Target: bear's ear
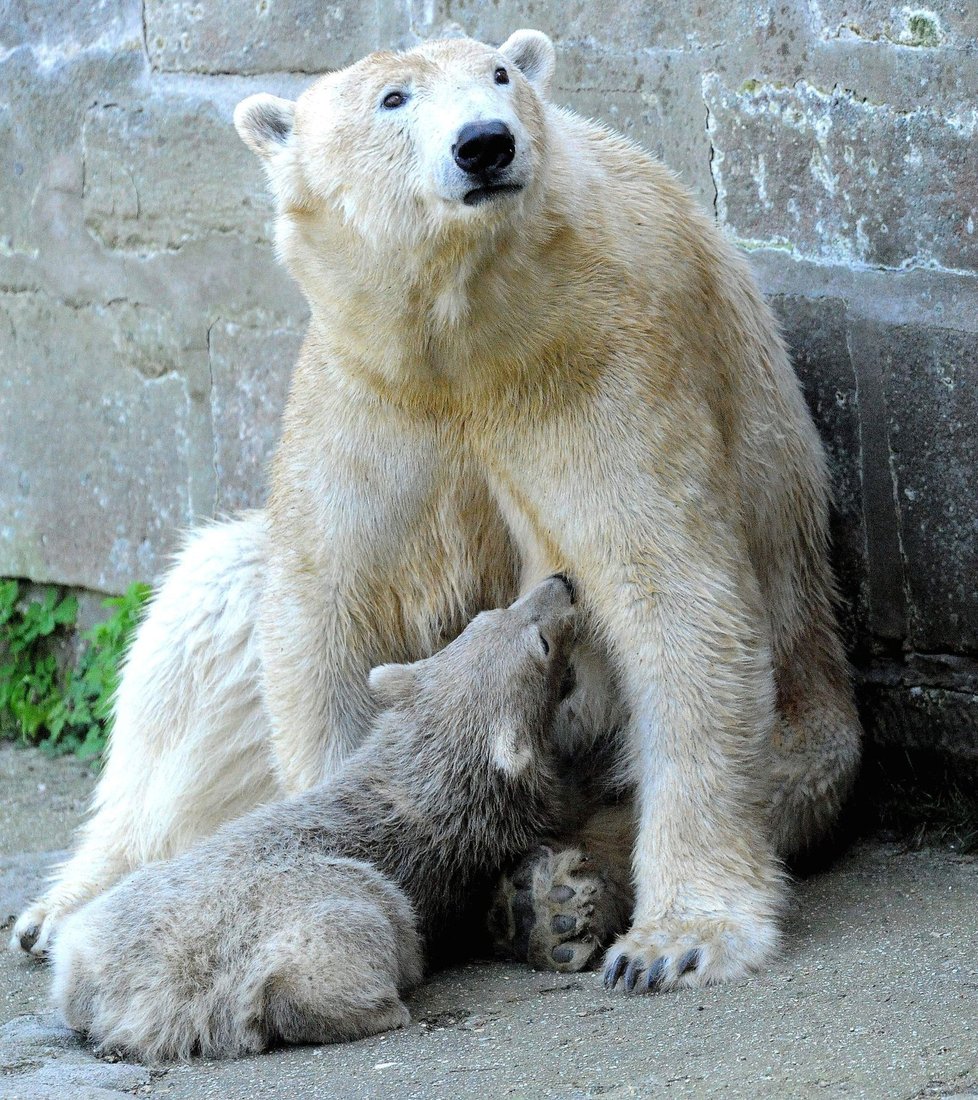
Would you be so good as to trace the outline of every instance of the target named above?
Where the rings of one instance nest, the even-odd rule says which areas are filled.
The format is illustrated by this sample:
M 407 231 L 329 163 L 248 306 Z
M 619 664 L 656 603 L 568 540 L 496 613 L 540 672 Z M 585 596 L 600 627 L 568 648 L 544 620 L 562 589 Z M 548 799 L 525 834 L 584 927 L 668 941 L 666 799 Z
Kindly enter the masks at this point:
M 234 112 L 234 124 L 240 137 L 249 148 L 263 158 L 270 158 L 286 146 L 292 134 L 295 115 L 295 103 L 267 94 L 255 94 L 238 104 Z
M 395 707 L 407 703 L 416 696 L 418 690 L 416 669 L 412 665 L 391 663 L 378 666 L 372 669 L 368 678 L 368 686 L 375 701 L 382 707 Z
M 525 29 L 514 32 L 500 48 L 501 52 L 512 61 L 542 98 L 548 97 L 555 66 L 555 48 L 550 38 L 539 31 Z
M 492 758 L 495 766 L 510 777 L 515 777 L 521 774 L 531 763 L 533 752 L 525 734 L 512 725 L 502 724 L 494 733 L 492 745 Z

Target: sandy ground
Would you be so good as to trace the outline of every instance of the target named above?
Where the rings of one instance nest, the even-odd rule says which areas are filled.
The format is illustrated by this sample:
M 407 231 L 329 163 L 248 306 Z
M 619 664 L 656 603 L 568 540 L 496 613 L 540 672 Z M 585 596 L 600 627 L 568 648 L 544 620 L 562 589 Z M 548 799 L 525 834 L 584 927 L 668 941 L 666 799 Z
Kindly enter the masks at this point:
M 820 1097 L 912 1098 L 978 1095 L 978 861 L 946 850 L 909 853 L 892 844 L 863 844 L 853 849 L 831 870 L 799 884 L 782 955 L 766 972 L 741 983 L 704 991 L 634 998 L 602 990 L 598 975 L 558 976 L 495 963 L 477 963 L 435 975 L 411 1000 L 413 1023 L 402 1031 L 344 1046 L 295 1048 L 230 1063 L 198 1062 L 161 1071 L 96 1059 L 46 1006 L 47 970 L 23 956 L 0 955 L 0 1100 L 112 1100 L 122 1095 L 225 1100 L 391 1097 L 429 1100 L 496 1097 L 569 1098 L 652 1096 L 755 1098 Z M 0 750 L 0 921 L 5 933 L 82 816 L 94 780 L 90 771 L 73 760 L 49 760 L 34 752 L 3 746 Z

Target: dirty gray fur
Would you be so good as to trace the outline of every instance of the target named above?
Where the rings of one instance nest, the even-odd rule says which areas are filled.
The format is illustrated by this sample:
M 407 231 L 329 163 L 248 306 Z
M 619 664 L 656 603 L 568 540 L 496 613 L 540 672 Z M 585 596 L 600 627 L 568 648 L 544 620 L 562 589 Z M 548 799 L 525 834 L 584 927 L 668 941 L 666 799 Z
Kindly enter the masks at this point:
M 192 1056 L 239 1056 L 283 1043 L 347 1041 L 404 1025 L 410 1018 L 400 996 L 422 978 L 422 944 L 439 936 L 478 886 L 560 824 L 563 794 L 553 751 L 554 722 L 573 629 L 572 595 L 566 582 L 553 577 L 508 609 L 480 614 L 448 648 L 418 664 L 379 666 L 369 680 L 381 712 L 369 737 L 336 777 L 305 795 L 255 810 L 173 860 L 145 866 L 67 919 L 53 946 L 54 999 L 70 1026 L 86 1033 L 97 1045 L 151 1062 Z

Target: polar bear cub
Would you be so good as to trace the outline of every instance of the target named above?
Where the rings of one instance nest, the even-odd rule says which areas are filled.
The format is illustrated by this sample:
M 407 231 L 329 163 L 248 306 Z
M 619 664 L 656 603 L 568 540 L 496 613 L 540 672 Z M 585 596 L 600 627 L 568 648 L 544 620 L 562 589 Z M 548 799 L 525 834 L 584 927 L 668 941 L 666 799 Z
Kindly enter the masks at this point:
M 352 1040 L 406 1024 L 410 1017 L 400 995 L 421 979 L 423 946 L 442 937 L 473 891 L 558 825 L 562 797 L 553 750 L 553 727 L 567 672 L 574 618 L 572 584 L 559 574 L 542 582 L 509 608 L 481 613 L 445 650 L 412 665 L 380 665 L 370 673 L 369 686 L 380 711 L 370 736 L 335 777 L 304 795 L 257 809 L 175 859 L 147 865 L 67 918 L 53 946 L 53 997 L 68 1023 L 105 1049 L 118 1049 L 148 1061 L 202 1056 L 237 1056 L 277 1044 Z

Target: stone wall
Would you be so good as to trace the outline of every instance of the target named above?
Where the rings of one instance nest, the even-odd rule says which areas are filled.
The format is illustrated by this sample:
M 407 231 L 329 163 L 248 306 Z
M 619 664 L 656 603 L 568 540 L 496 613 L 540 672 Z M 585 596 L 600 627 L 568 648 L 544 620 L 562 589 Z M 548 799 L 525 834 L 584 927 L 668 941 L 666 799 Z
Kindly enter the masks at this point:
M 266 461 L 303 324 L 302 300 L 271 255 L 268 203 L 258 164 L 236 138 L 229 119 L 235 102 L 255 90 L 293 96 L 319 71 L 345 64 L 372 48 L 460 30 L 497 42 L 518 26 L 536 26 L 554 36 L 560 51 L 555 97 L 632 135 L 670 164 L 746 250 L 779 311 L 832 459 L 838 502 L 835 546 L 848 605 L 847 628 L 870 725 L 878 739 L 940 748 L 978 759 L 978 366 L 978 158 L 978 7 L 973 0 L 943 0 L 928 11 L 879 0 L 626 0 L 617 4 L 580 0 L 413 0 L 325 3 L 309 0 L 99 0 L 86 4 L 7 0 L 0 25 L 0 572 L 109 592 L 157 574 L 180 526 L 262 500 Z

